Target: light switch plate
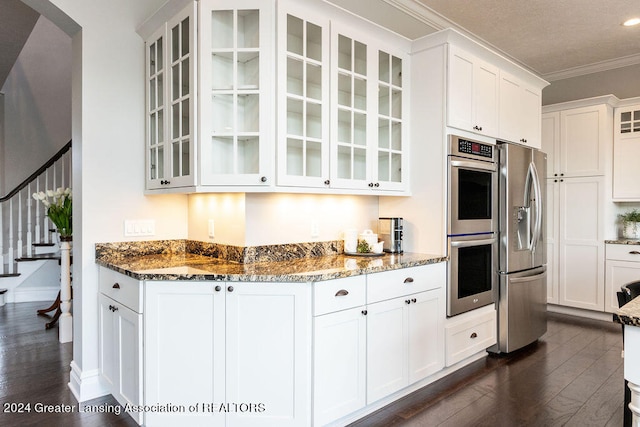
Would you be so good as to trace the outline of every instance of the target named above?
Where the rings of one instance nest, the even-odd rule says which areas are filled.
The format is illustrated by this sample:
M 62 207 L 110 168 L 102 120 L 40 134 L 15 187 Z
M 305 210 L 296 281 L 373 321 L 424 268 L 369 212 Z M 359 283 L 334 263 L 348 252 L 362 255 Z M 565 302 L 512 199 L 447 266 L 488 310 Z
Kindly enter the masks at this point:
M 151 219 L 146 219 L 142 220 L 124 220 L 124 236 L 150 236 L 155 235 L 155 220 Z

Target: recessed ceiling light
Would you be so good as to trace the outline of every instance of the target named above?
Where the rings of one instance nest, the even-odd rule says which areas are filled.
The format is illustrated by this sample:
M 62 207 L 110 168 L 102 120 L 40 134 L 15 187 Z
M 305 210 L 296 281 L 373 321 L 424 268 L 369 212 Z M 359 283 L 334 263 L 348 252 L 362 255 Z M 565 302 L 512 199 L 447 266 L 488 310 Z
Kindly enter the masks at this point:
M 640 18 L 633 18 L 628 20 L 623 23 L 624 26 L 633 26 L 639 24 L 640 24 Z

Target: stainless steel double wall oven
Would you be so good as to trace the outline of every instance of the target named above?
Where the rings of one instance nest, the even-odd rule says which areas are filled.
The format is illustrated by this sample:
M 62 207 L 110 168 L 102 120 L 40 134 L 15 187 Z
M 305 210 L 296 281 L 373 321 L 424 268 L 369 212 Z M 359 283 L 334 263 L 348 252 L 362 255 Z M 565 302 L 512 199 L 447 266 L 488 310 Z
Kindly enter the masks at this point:
M 498 176 L 497 151 L 495 146 L 457 136 L 450 135 L 448 157 L 448 242 L 449 258 L 447 308 L 447 315 L 452 316 L 495 302 L 495 275 L 497 264 L 497 238 L 498 210 L 497 206 Z

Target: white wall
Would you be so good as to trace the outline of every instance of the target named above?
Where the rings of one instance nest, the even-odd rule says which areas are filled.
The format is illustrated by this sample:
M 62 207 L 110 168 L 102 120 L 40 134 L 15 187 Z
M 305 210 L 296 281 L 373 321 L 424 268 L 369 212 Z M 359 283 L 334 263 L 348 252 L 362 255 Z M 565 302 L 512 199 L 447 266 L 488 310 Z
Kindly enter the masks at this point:
M 152 218 L 156 220 L 156 238 L 187 238 L 187 197 L 182 195 L 151 197 L 144 196 L 144 45 L 135 29 L 142 21 L 163 4 L 165 0 L 112 0 L 107 2 L 67 0 L 24 0 L 27 4 L 46 16 L 72 36 L 72 109 L 74 220 L 79 226 L 74 227 L 74 299 L 73 303 L 74 325 L 74 351 L 70 385 L 77 398 L 83 401 L 105 393 L 98 376 L 98 269 L 95 263 L 95 243 L 124 240 L 122 223 L 125 219 Z
M 370 196 L 322 195 L 299 194 L 204 194 L 189 196 L 189 239 L 240 246 L 251 246 L 290 243 L 337 240 L 342 239 L 342 231 L 347 228 L 354 228 L 361 230 L 368 228 L 376 230 L 378 214 L 378 197 Z M 208 236 L 208 219 L 213 219 L 215 236 L 212 240 Z M 317 237 L 312 236 L 312 227 L 318 231 Z
M 3 156 L 5 160 L 2 169 L 4 184 L 0 189 L 0 194 L 4 195 L 14 188 L 44 163 L 71 139 L 71 38 L 45 17 L 40 17 L 36 23 L 18 58 L 2 88 L 5 98 L 5 140 Z

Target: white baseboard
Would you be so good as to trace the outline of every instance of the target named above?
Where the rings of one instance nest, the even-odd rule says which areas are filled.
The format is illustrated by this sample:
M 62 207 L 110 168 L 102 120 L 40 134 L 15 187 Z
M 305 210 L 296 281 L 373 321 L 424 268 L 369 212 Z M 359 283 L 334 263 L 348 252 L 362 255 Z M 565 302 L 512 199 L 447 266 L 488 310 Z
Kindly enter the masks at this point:
M 551 304 L 547 304 L 547 310 L 551 312 L 570 315 L 592 319 L 610 322 L 612 321 L 612 314 L 608 313 L 582 309 Z
M 20 287 L 7 291 L 7 302 L 19 303 L 24 302 L 30 302 L 43 301 L 54 302 L 60 289 L 59 287 L 48 287 L 28 288 Z
M 70 380 L 68 386 L 78 402 L 84 402 L 90 400 L 109 394 L 109 392 L 103 384 L 100 378 L 100 374 L 98 369 L 83 372 L 73 360 L 70 365 L 71 369 L 70 376 Z

